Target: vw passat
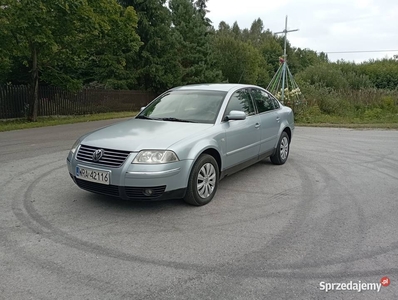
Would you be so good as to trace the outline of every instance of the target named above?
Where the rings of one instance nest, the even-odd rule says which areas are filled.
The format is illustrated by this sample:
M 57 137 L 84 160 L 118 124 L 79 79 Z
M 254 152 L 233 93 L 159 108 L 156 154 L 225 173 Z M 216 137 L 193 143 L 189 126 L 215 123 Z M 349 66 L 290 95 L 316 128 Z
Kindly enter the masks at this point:
M 79 138 L 72 147 L 67 158 L 68 169 L 71 177 L 80 188 L 92 192 L 134 200 L 157 200 L 183 198 L 187 203 L 198 206 L 207 204 L 213 199 L 220 179 L 268 157 L 274 164 L 283 165 L 288 157 L 294 126 L 293 111 L 280 103 L 267 91 L 257 86 L 237 84 L 204 84 L 178 87 L 165 92 L 150 103 L 134 118 L 94 131 Z

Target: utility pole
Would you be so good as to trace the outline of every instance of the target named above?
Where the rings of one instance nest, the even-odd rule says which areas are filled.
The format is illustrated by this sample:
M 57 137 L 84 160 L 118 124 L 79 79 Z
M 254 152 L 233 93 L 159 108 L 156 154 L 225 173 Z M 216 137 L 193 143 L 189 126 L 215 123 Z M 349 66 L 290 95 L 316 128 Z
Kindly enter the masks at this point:
M 286 16 L 285 23 L 285 28 L 284 30 L 280 32 L 276 32 L 275 34 L 284 34 L 284 49 L 283 60 L 282 79 L 282 87 L 281 98 L 281 102 L 284 103 L 284 97 L 285 83 L 287 64 L 287 55 L 286 51 L 287 43 L 287 33 L 292 32 L 298 31 L 299 29 L 288 30 L 287 27 L 288 16 Z

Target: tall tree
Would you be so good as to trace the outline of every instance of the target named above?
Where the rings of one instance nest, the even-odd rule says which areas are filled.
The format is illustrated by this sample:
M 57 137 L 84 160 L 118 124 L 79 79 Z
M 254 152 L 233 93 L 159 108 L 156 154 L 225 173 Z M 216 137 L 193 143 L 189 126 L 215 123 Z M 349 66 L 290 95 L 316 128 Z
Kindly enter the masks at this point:
M 47 83 L 61 85 L 68 88 L 77 88 L 83 83 L 83 79 L 78 74 L 92 64 L 99 65 L 122 69 L 124 64 L 123 53 L 136 51 L 139 45 L 139 38 L 135 32 L 137 18 L 134 10 L 130 8 L 124 12 L 115 0 L 75 0 L 71 1 L 55 0 L 3 0 L 4 4 L 0 10 L 0 36 L 11 37 L 6 45 L 2 45 L 1 52 L 16 57 L 26 65 L 30 74 L 30 88 L 29 119 L 36 122 L 38 110 L 38 91 L 40 78 Z M 110 33 L 122 14 L 124 26 L 120 26 L 116 37 Z M 100 57 L 97 52 L 102 44 L 105 50 Z M 119 46 L 127 41 L 129 49 Z
M 228 35 L 230 33 L 231 29 L 229 25 L 224 21 L 221 21 L 219 24 L 218 29 L 218 33 Z
M 173 86 L 177 85 L 181 70 L 177 60 L 177 42 L 175 34 L 171 28 L 172 21 L 171 18 L 171 13 L 166 6 L 166 0 L 119 0 L 122 5 L 126 6 L 133 6 L 139 17 L 138 26 L 137 31 L 143 43 L 135 62 L 135 65 L 138 70 L 138 83 L 136 87 L 157 92 L 161 92 Z
M 261 44 L 262 36 L 262 35 L 264 28 L 263 21 L 259 18 L 254 21 L 253 22 L 250 28 L 249 33 L 249 37 L 251 42 L 257 47 Z
M 172 14 L 172 19 L 173 25 L 172 29 L 178 40 L 178 60 L 181 67 L 181 84 L 208 82 L 218 82 L 221 78 L 221 72 L 216 69 L 216 62 L 211 48 L 209 27 L 204 18 L 202 12 L 196 8 L 190 0 L 170 0 L 169 4 Z
M 132 89 L 136 84 L 136 79 L 135 61 L 139 48 L 142 44 L 136 30 L 138 21 L 138 17 L 133 7 L 128 7 L 124 9 L 113 0 L 105 0 L 105 2 L 112 2 L 113 6 L 112 11 L 110 5 L 106 11 L 106 6 L 103 1 L 93 0 L 89 0 L 90 6 L 98 16 L 99 21 L 103 24 L 104 28 L 96 35 L 87 35 L 85 48 L 91 55 L 88 61 L 82 77 L 85 83 L 89 83 L 93 81 L 99 82 L 108 88 L 117 89 Z
M 208 0 L 197 0 L 194 2 L 196 9 L 197 7 L 198 12 L 202 18 L 202 19 L 208 27 L 210 27 L 212 22 L 211 21 L 206 15 L 209 11 L 207 8 L 207 4 Z
M 242 38 L 242 33 L 240 28 L 237 22 L 235 21 L 232 27 L 232 30 L 231 30 L 234 37 L 235 38 L 241 40 Z

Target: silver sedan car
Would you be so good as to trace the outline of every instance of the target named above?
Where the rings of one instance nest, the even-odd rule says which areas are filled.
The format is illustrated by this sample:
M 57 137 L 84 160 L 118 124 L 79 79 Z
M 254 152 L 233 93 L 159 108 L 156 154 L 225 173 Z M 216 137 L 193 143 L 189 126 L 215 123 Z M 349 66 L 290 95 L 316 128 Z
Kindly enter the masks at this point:
M 294 117 L 291 109 L 283 105 L 266 90 L 257 86 L 237 84 L 203 84 L 178 87 L 165 92 L 150 103 L 134 118 L 89 133 L 78 139 L 72 147 L 67 158 L 67 165 L 71 178 L 81 188 L 88 191 L 122 198 L 128 200 L 157 200 L 183 198 L 189 204 L 199 206 L 209 203 L 215 196 L 220 179 L 268 157 L 273 164 L 281 165 L 285 163 L 288 157 L 294 126 Z

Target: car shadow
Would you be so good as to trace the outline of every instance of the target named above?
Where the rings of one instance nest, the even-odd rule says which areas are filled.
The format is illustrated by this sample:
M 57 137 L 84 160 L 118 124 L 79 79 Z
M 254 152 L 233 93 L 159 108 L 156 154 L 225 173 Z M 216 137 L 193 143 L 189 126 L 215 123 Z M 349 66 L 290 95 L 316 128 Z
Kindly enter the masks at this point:
M 145 211 L 153 211 L 166 210 L 173 209 L 177 207 L 184 207 L 186 208 L 193 207 L 188 205 L 181 199 L 175 199 L 155 201 L 145 201 L 129 200 L 125 200 L 115 197 L 98 194 L 87 192 L 87 196 L 86 194 L 83 200 L 91 202 L 95 205 L 99 205 L 105 208 L 119 210 L 121 209 L 126 210 L 131 210 L 144 212 Z
M 226 182 L 231 178 L 232 178 L 236 179 L 241 177 L 243 179 L 244 177 L 252 175 L 255 176 L 256 172 L 257 171 L 266 169 L 267 170 L 272 167 L 276 167 L 269 159 L 265 159 L 256 163 L 237 172 L 232 174 L 225 177 L 221 180 L 220 185 L 221 185 Z
M 178 209 L 194 209 L 199 207 L 190 205 L 184 202 L 183 199 L 175 199 L 155 201 L 148 201 L 126 200 L 115 197 L 93 193 L 85 191 L 81 191 L 85 193 L 81 200 L 92 202 L 93 205 L 98 205 L 105 208 L 113 210 L 129 210 L 137 212 L 157 212 L 167 210 L 172 210 L 178 207 Z M 220 181 L 220 185 L 221 189 L 224 184 L 228 184 L 229 179 L 235 179 L 243 178 L 251 174 L 256 174 L 258 170 L 265 168 L 267 169 L 274 166 L 269 160 L 264 160 L 226 177 Z

